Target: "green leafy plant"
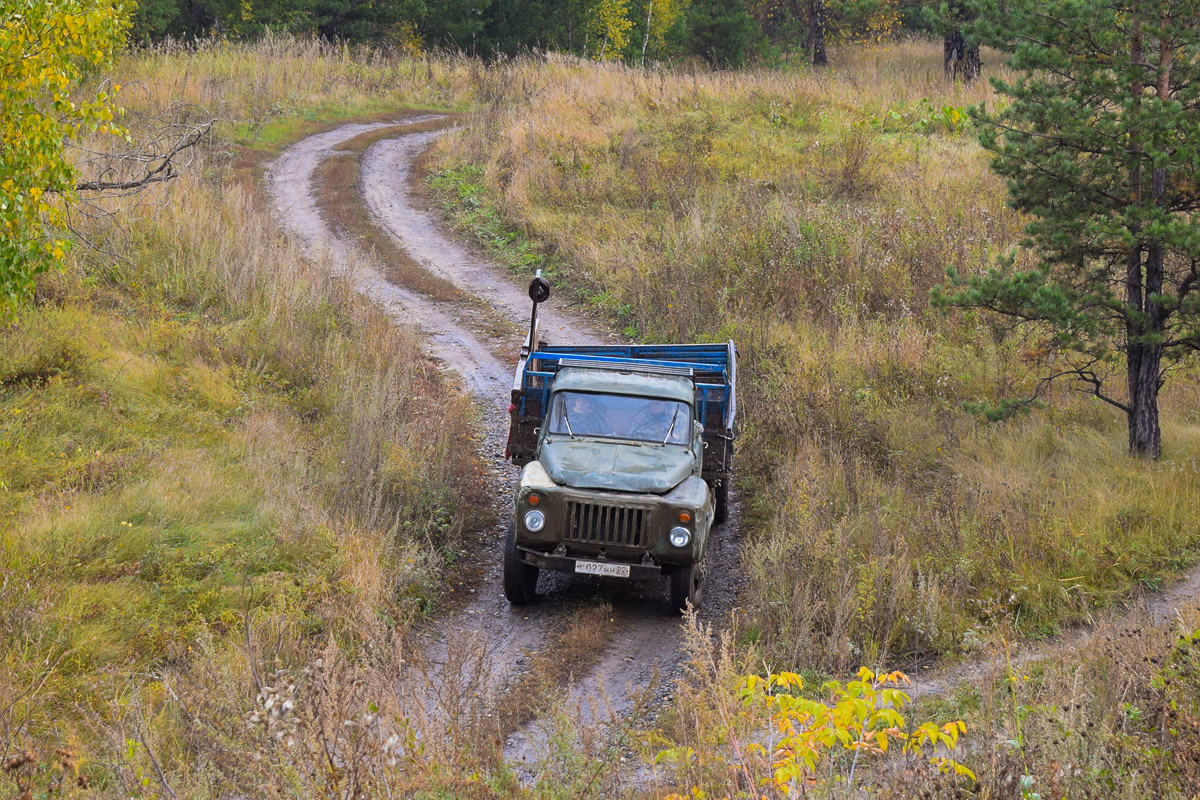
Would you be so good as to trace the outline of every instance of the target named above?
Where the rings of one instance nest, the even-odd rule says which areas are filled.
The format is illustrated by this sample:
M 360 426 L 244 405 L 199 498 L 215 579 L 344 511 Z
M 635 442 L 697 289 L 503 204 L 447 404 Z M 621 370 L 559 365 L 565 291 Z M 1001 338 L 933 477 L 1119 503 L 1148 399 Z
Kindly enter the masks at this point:
M 111 102 L 119 86 L 106 83 L 78 103 L 70 97 L 78 82 L 88 73 L 110 66 L 129 25 L 123 5 L 85 0 L 0 0 L 0 127 L 0 317 L 12 314 L 18 303 L 32 295 L 35 275 L 62 264 L 70 242 L 58 232 L 65 226 L 65 205 L 75 194 L 76 172 L 65 153 L 65 144 L 85 130 L 124 136 L 125 132 L 112 123 L 119 110 Z
M 907 108 L 897 109 L 889 108 L 860 122 L 859 126 L 873 129 L 883 133 L 894 133 L 913 132 L 926 135 L 939 134 L 959 135 L 965 131 L 972 122 L 964 106 L 948 105 L 935 106 L 928 98 L 922 98 L 919 102 Z

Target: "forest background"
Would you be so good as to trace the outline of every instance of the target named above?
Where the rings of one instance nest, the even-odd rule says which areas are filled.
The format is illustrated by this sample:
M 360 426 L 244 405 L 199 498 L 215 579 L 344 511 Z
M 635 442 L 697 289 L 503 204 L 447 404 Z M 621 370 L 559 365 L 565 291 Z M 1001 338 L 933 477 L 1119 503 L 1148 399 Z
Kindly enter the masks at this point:
M 481 57 L 511 56 L 539 48 L 604 60 L 626 62 L 701 60 L 713 67 L 737 67 L 750 62 L 825 61 L 825 42 L 879 41 L 901 30 L 946 35 L 954 29 L 942 21 L 963 15 L 959 8 L 935 2 L 896 3 L 885 0 L 613 0 L 399 0 L 385 3 L 351 0 L 147 0 L 136 6 L 130 40 L 143 45 L 167 40 L 190 40 L 217 35 L 233 40 L 253 40 L 266 30 L 360 43 L 390 44 L 409 51 L 433 48 L 454 50 Z

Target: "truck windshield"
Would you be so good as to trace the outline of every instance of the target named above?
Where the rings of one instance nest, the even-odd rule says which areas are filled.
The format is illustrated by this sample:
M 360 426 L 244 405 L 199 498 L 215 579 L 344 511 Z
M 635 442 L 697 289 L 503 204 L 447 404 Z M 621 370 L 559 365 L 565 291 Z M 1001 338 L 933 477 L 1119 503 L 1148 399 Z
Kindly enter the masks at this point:
M 562 391 L 554 394 L 548 417 L 548 433 L 572 436 L 588 436 L 660 443 L 687 444 L 692 430 L 691 408 L 685 403 L 673 400 L 622 395 Z

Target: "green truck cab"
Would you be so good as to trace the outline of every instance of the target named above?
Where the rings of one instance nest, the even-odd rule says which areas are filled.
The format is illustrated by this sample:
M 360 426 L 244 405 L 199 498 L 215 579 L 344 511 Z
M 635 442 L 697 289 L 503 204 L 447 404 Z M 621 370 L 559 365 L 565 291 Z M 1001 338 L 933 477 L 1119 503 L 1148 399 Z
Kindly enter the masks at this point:
M 541 570 L 551 570 L 635 580 L 669 579 L 672 606 L 681 609 L 700 604 L 706 555 L 713 526 L 723 521 L 727 510 L 735 412 L 736 352 L 731 342 L 712 345 L 552 346 L 537 341 L 537 304 L 549 297 L 549 287 L 539 278 L 529 287 L 535 310 L 513 383 L 508 458 L 521 468 L 504 555 L 504 592 L 512 604 L 532 601 Z

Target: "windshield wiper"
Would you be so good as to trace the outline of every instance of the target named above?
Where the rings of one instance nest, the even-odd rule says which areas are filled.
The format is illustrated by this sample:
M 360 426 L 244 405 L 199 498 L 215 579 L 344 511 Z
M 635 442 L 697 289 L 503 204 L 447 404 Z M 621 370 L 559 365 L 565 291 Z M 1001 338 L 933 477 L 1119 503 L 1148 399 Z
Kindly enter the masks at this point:
M 569 436 L 574 439 L 574 435 L 569 421 L 569 417 L 565 402 L 564 402 L 563 409 L 563 421 L 567 428 Z
M 674 414 L 670 425 L 662 443 L 665 445 L 672 435 L 678 416 L 680 406 L 677 402 Z

